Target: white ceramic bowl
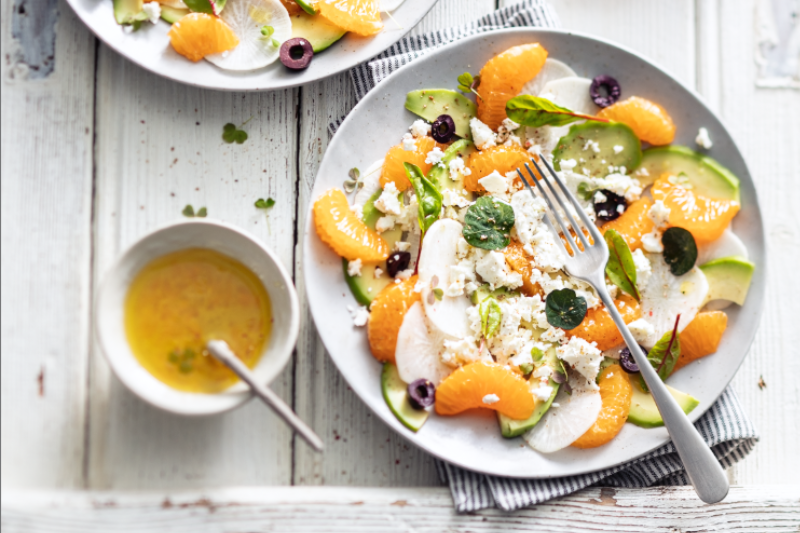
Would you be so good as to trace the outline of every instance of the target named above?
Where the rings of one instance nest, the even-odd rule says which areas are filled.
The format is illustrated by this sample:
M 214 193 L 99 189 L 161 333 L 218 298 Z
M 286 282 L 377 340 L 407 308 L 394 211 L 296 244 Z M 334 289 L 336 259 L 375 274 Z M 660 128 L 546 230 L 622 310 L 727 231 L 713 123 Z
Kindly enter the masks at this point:
M 203 248 L 212 249 L 240 261 L 255 273 L 262 282 L 270 297 L 273 319 L 271 336 L 258 363 L 253 371 L 258 381 L 267 384 L 276 378 L 290 358 L 299 333 L 299 306 L 296 292 L 290 276 L 277 257 L 265 246 L 243 231 L 223 222 L 196 219 L 177 223 L 152 232 L 133 245 L 117 261 L 106 275 L 100 287 L 96 303 L 95 329 L 102 350 L 118 378 L 132 391 L 148 403 L 170 412 L 183 415 L 207 415 L 223 412 L 241 405 L 251 397 L 250 389 L 240 382 L 220 393 L 208 394 L 183 392 L 172 388 L 157 379 L 141 366 L 130 349 L 124 328 L 124 302 L 130 283 L 141 269 L 155 258 L 186 248 Z
M 678 127 L 675 143 L 692 147 L 699 127 L 707 127 L 715 145 L 707 152 L 741 178 L 742 209 L 733 222 L 733 229 L 747 247 L 756 269 L 745 306 L 727 308 L 728 328 L 717 353 L 692 364 L 669 378 L 669 384 L 698 398 L 701 404 L 689 416 L 693 421 L 700 417 L 722 393 L 742 363 L 755 334 L 763 307 L 765 290 L 766 256 L 763 223 L 753 180 L 741 155 L 727 129 L 698 96 L 655 65 L 631 51 L 593 37 L 563 31 L 535 29 L 511 29 L 473 36 L 432 52 L 389 75 L 352 110 L 329 145 L 319 169 L 311 198 L 315 199 L 329 187 L 342 187 L 342 179 L 352 167 L 365 168 L 383 156 L 417 117 L 403 107 L 407 91 L 431 87 L 455 87 L 457 76 L 466 71 L 476 72 L 488 59 L 512 46 L 530 42 L 540 42 L 553 58 L 566 62 L 581 76 L 590 78 L 608 73 L 621 82 L 623 99 L 634 94 L 658 102 L 667 109 Z M 647 453 L 669 441 L 665 428 L 644 429 L 627 423 L 612 443 L 588 451 L 570 447 L 552 454 L 540 454 L 528 448 L 521 439 L 502 439 L 493 414 L 469 413 L 454 417 L 432 416 L 417 434 L 407 429 L 392 415 L 381 394 L 380 377 L 381 365 L 372 357 L 364 328 L 355 328 L 345 306 L 356 304 L 343 278 L 341 260 L 316 236 L 310 212 L 304 236 L 303 260 L 308 301 L 320 335 L 335 364 L 355 392 L 389 426 L 426 451 L 446 461 L 471 470 L 507 477 L 550 478 L 591 472 L 621 464 Z

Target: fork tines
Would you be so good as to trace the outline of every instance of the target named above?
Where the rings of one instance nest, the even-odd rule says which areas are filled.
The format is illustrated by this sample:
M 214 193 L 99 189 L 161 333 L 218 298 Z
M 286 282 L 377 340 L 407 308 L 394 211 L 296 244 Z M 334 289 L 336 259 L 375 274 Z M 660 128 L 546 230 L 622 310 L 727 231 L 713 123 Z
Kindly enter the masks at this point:
M 582 251 L 574 244 L 575 240 L 568 238 L 563 239 L 569 244 L 570 252 L 564 246 L 564 241 L 558 237 L 558 232 L 551 222 L 550 217 L 556 220 L 566 238 L 570 233 L 570 225 L 586 251 L 591 245 L 588 241 L 584 233 L 571 212 L 564 203 L 562 196 L 568 199 L 595 243 L 601 241 L 602 237 L 594 224 L 588 217 L 580 204 L 548 162 L 542 157 L 540 163 L 545 166 L 553 181 L 558 185 L 563 194 L 559 194 L 557 190 L 545 175 L 538 163 L 532 157 L 531 162 L 541 178 L 534 173 L 527 162 L 525 168 L 540 194 L 547 204 L 550 211 L 550 216 L 545 217 L 545 221 L 556 236 L 556 241 L 561 244 L 564 252 L 573 256 Z M 520 169 L 516 169 L 519 176 L 532 195 L 536 197 L 533 187 L 523 174 Z M 559 213 L 551 197 L 555 200 L 568 219 L 569 225 Z

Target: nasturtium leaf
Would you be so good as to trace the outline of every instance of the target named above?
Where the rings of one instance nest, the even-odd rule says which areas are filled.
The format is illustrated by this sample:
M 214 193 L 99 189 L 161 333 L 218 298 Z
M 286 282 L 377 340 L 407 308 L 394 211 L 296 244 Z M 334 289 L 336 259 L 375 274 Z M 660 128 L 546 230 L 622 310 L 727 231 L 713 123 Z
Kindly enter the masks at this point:
M 489 250 L 495 250 L 505 248 L 510 242 L 509 233 L 514 224 L 515 219 L 513 209 L 509 204 L 489 196 L 482 196 L 468 208 L 465 218 L 465 223 L 463 231 L 463 237 L 471 246 Z
M 603 235 L 609 250 L 609 258 L 605 270 L 606 274 L 615 285 L 628 294 L 634 297 L 637 301 L 641 299 L 639 291 L 636 285 L 637 277 L 635 265 L 630 248 L 624 238 L 615 229 L 609 229 Z
M 188 204 L 189 205 L 186 205 L 182 211 L 182 214 L 187 217 L 194 217 L 195 215 L 194 209 L 192 205 Z
M 241 144 L 246 141 L 248 137 L 247 133 L 242 130 L 238 129 L 235 125 L 231 123 L 224 124 L 223 130 L 222 137 L 225 142 L 230 144 L 235 142 Z
M 683 228 L 677 227 L 671 227 L 666 230 L 662 237 L 662 243 L 664 248 L 663 255 L 665 261 L 668 265 L 672 274 L 676 276 L 680 276 L 690 271 L 694 266 L 697 259 L 698 253 L 696 242 L 694 238 L 690 232 Z
M 489 296 L 482 301 L 479 305 L 479 313 L 481 317 L 481 321 L 482 333 L 487 339 L 491 339 L 496 334 L 500 327 L 502 320 L 502 310 L 497 300 L 493 296 Z
M 552 326 L 567 330 L 571 330 L 577 327 L 583 320 L 587 312 L 587 305 L 586 300 L 582 297 L 577 295 L 575 291 L 571 289 L 567 288 L 553 291 L 547 295 L 545 311 L 548 323 Z
M 207 208 L 205 207 L 201 207 L 197 212 L 195 216 L 203 218 L 207 216 Z
M 417 198 L 418 206 L 418 221 L 423 236 L 428 229 L 438 220 L 441 215 L 442 207 L 442 196 L 436 185 L 426 178 L 419 167 L 410 163 L 404 163 L 405 172 L 412 185 Z
M 522 95 L 510 99 L 506 105 L 506 114 L 510 119 L 519 124 L 531 127 L 552 126 L 564 126 L 580 120 L 590 120 L 608 122 L 607 120 L 577 113 L 567 108 L 562 107 L 545 98 L 528 95 Z
M 666 332 L 650 351 L 647 354 L 647 359 L 656 371 L 660 378 L 664 381 L 671 375 L 680 356 L 681 351 L 680 342 L 680 335 L 678 331 L 678 324 L 680 319 L 680 315 L 677 316 L 673 330 Z M 644 391 L 648 392 L 644 379 L 640 377 L 640 382 Z

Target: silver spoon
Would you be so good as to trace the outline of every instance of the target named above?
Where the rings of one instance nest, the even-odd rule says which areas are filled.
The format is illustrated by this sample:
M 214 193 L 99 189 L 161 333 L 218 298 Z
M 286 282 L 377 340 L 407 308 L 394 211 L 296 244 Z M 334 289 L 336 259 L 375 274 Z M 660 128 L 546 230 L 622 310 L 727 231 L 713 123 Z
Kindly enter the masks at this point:
M 221 340 L 209 340 L 206 346 L 207 350 L 217 359 L 223 363 L 235 373 L 241 380 L 247 384 L 256 395 L 301 436 L 305 439 L 308 444 L 317 451 L 322 452 L 324 445 L 319 436 L 304 422 L 300 419 L 284 401 L 269 388 L 257 382 L 255 377 L 250 370 L 232 351 L 226 342 Z

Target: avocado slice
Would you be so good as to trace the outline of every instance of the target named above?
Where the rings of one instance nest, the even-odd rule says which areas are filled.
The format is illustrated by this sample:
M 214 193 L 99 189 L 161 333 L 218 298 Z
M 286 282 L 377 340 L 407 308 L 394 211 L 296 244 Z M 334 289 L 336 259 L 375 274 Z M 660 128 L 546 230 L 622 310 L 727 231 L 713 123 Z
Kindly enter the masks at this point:
M 162 4 L 161 7 L 161 18 L 170 24 L 173 24 L 179 20 L 184 16 L 190 13 L 189 9 L 176 8 Z
M 650 184 L 657 179 L 664 173 L 669 173 L 675 175 L 685 174 L 697 193 L 704 196 L 717 199 L 724 199 L 740 201 L 740 181 L 734 174 L 711 157 L 700 154 L 684 146 L 675 145 L 645 149 L 640 169 L 647 169 L 648 176 L 636 175 L 643 187 Z
M 361 275 L 353 277 L 348 274 L 348 261 L 343 258 L 342 262 L 345 279 L 356 300 L 363 305 L 369 306 L 374 299 L 386 286 L 394 280 L 387 273 L 386 261 L 375 264 L 363 264 L 361 271 Z M 374 202 L 381 196 L 383 190 L 378 190 L 366 203 L 362 210 L 362 221 L 369 227 L 374 230 L 378 219 L 384 215 L 374 206 Z M 390 247 L 402 238 L 402 229 L 396 228 L 385 232 L 381 235 Z M 374 273 L 376 268 L 381 268 L 385 274 L 376 279 Z
M 455 91 L 447 89 L 425 89 L 408 92 L 404 108 L 432 123 L 442 114 L 449 114 L 456 125 L 456 135 L 466 139 L 471 139 L 470 120 L 475 117 L 477 113 L 475 104 L 465 96 Z
M 147 17 L 143 10 L 143 0 L 114 0 L 113 3 L 114 14 L 116 22 L 121 25 L 132 25 L 136 26 L 145 20 L 147 20 Z
M 553 389 L 551 394 L 547 400 L 543 402 L 537 400 L 532 415 L 528 418 L 524 420 L 518 420 L 512 419 L 498 412 L 497 414 L 502 436 L 506 438 L 513 438 L 519 436 L 534 427 L 551 406 L 558 392 L 560 385 L 550 378 L 549 384 Z M 551 347 L 547 351 L 541 363 L 535 364 L 537 368 L 544 364 L 551 367 L 554 371 L 561 372 L 561 368 L 557 357 L 555 348 Z
M 633 393 L 630 409 L 627 421 L 641 427 L 648 428 L 663 426 L 663 420 L 651 394 L 643 392 L 639 385 L 638 380 L 632 379 Z M 685 393 L 679 391 L 667 385 L 666 387 L 687 415 L 701 402 L 695 398 Z
M 708 295 L 703 305 L 708 301 L 721 299 L 731 301 L 739 305 L 743 305 L 747 295 L 755 268 L 754 264 L 739 256 L 731 256 L 713 260 L 699 267 L 705 275 L 709 285 Z
M 570 128 L 568 134 L 560 138 L 553 153 L 553 159 L 556 170 L 561 170 L 560 161 L 574 159 L 577 163 L 574 172 L 582 174 L 584 169 L 588 170 L 590 176 L 597 178 L 604 177 L 609 174 L 608 166 L 624 166 L 628 173 L 639 166 L 642 160 L 641 142 L 630 127 L 624 124 L 615 122 L 607 123 L 590 121 L 582 124 L 575 125 Z M 599 147 L 599 153 L 590 148 L 585 150 L 588 141 L 595 141 Z M 621 146 L 622 150 L 617 153 L 614 146 Z
M 323 51 L 339 40 L 345 35 L 346 31 L 334 25 L 321 16 L 313 16 L 303 12 L 291 16 L 292 30 L 292 38 L 300 37 L 308 40 L 315 54 Z
M 392 412 L 403 425 L 415 432 L 419 430 L 425 422 L 429 415 L 429 411 L 423 409 L 419 410 L 413 408 L 409 402 L 407 384 L 401 380 L 397 368 L 394 364 L 386 362 L 383 367 L 381 377 L 381 383 L 383 396 L 388 406 Z
M 465 160 L 476 150 L 473 143 L 466 139 L 458 139 L 449 146 L 445 151 L 442 160 L 443 166 L 435 165 L 430 171 L 427 177 L 437 184 L 440 190 L 448 189 L 455 190 L 465 193 L 467 198 L 472 199 L 472 193 L 464 191 L 463 176 L 454 181 L 450 177 L 449 163 L 457 157 L 460 157 Z
M 477 305 L 487 297 L 492 296 L 499 300 L 511 297 L 519 297 L 520 295 L 519 291 L 510 290 L 506 287 L 499 287 L 494 290 L 491 290 L 489 284 L 481 284 L 470 296 L 471 302 L 473 305 Z

